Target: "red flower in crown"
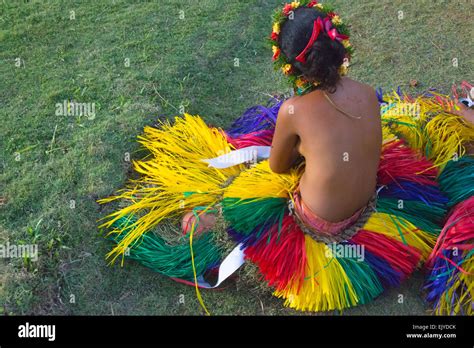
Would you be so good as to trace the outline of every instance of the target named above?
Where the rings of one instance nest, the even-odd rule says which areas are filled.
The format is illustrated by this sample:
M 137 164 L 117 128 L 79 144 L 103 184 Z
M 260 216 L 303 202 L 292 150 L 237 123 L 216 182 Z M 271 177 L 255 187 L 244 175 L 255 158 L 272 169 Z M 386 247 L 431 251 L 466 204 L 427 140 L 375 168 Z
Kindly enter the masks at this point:
M 277 60 L 280 54 L 280 49 L 275 46 L 273 47 L 275 47 L 273 51 L 273 53 L 274 53 L 272 58 L 274 62 L 276 60 Z
M 317 4 L 319 3 L 315 0 L 311 0 L 313 1 L 310 1 L 310 3 L 308 3 L 307 7 L 313 7 Z
M 274 32 L 272 32 L 271 37 L 272 40 L 274 41 L 278 41 L 278 34 Z
M 327 16 L 331 19 L 337 15 L 335 12 L 331 12 L 327 13 Z
M 285 16 L 288 16 L 289 14 L 293 9 L 292 5 L 287 3 L 287 5 L 286 3 L 283 9 L 283 11 L 282 11 Z

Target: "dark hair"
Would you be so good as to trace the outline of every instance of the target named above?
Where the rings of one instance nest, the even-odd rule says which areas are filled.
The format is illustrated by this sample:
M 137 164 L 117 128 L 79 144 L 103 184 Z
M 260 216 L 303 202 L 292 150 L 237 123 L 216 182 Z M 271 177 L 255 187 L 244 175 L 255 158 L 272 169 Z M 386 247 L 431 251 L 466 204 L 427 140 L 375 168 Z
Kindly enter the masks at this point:
M 306 63 L 303 64 L 295 59 L 304 49 L 308 43 L 312 33 L 314 21 L 319 17 L 324 18 L 324 14 L 312 8 L 306 8 L 302 7 L 294 11 L 293 19 L 289 18 L 281 27 L 281 32 L 279 36 L 279 46 L 282 52 L 292 66 L 296 74 L 303 75 L 305 79 L 312 82 L 317 81 L 321 89 L 333 92 L 336 90 L 336 86 L 340 79 L 338 69 L 343 64 L 346 53 L 344 46 L 338 40 L 333 40 L 324 32 L 320 33 L 317 39 L 312 46 L 306 53 Z

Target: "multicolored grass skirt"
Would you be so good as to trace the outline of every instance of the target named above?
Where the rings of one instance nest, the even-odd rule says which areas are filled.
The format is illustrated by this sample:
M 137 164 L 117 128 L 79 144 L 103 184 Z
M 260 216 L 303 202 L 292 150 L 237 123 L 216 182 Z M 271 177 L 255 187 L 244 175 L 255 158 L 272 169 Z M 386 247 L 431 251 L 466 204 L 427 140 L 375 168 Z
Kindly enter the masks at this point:
M 473 315 L 474 281 L 474 156 L 466 153 L 465 144 L 474 142 L 474 128 L 460 117 L 449 112 L 447 105 L 451 101 L 449 97 L 433 92 L 413 99 L 400 93 L 384 96 L 387 111 L 383 118 L 396 134 L 406 139 L 411 146 L 423 152 L 438 168 L 440 173 L 437 179 L 441 190 L 448 198 L 448 214 L 444 221 L 444 226 L 435 246 L 426 263 L 428 273 L 425 286 L 427 301 L 432 304 L 434 313 L 440 315 Z M 416 112 L 404 113 L 397 109 L 397 105 L 410 106 L 416 105 Z
M 271 171 L 267 160 L 220 169 L 209 166 L 205 160 L 251 146 L 267 146 L 271 144 L 276 118 L 282 101 L 275 100 L 267 106 L 256 106 L 249 109 L 227 130 L 207 126 L 199 116 L 186 115 L 175 118 L 175 123 L 165 122 L 157 128 L 147 127 L 138 141 L 151 152 L 146 159 L 133 162 L 135 170 L 141 175 L 115 196 L 99 201 L 103 203 L 120 200 L 122 208 L 106 217 L 101 227 L 107 229 L 116 246 L 108 255 L 111 261 L 124 256 L 136 260 L 162 274 L 194 285 L 217 268 L 229 249 L 228 242 L 242 247 L 246 260 L 256 265 L 264 282 L 274 289 L 274 295 L 283 299 L 285 305 L 300 310 L 320 311 L 339 310 L 370 302 L 389 287 L 398 285 L 433 255 L 452 198 L 438 183 L 440 171 L 449 167 L 447 152 L 436 151 L 438 143 L 426 145 L 430 136 L 422 132 L 432 130 L 419 127 L 418 118 L 406 123 L 404 115 L 391 112 L 384 116 L 384 141 L 378 173 L 377 198 L 375 209 L 349 238 L 331 242 L 318 240 L 302 230 L 291 209 L 292 198 L 304 169 L 304 163 L 285 174 L 276 174 Z M 225 236 L 230 239 L 223 243 L 222 231 L 209 231 L 201 234 L 161 232 L 160 226 L 178 223 L 185 212 L 192 210 L 199 213 L 208 211 L 220 212 L 225 222 Z M 401 105 L 406 102 L 400 95 L 381 96 Z M 427 103 L 432 97 L 424 96 Z
M 439 177 L 440 187 L 449 199 L 448 205 L 450 210 L 442 231 L 435 247 L 427 262 L 428 275 L 425 287 L 427 291 L 427 300 L 433 304 L 434 313 L 441 315 L 472 315 L 474 311 L 473 305 L 474 291 L 474 156 L 466 155 L 461 158 L 449 161 Z

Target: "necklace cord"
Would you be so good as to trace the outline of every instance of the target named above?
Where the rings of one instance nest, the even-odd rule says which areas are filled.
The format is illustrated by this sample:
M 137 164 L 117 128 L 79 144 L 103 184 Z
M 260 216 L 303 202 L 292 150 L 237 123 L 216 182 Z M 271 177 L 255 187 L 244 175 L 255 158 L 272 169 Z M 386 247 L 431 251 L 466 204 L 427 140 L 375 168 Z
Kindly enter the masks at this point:
M 334 108 L 346 116 L 355 119 L 360 119 L 363 117 L 359 116 L 354 116 L 348 113 L 337 106 L 326 93 L 324 90 L 323 93 L 325 97 Z

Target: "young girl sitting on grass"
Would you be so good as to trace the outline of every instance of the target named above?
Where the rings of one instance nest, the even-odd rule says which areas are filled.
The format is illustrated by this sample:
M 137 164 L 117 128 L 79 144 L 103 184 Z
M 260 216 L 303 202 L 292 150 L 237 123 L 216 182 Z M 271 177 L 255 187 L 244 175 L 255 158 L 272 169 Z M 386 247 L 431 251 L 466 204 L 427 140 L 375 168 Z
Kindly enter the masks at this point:
M 320 233 L 327 234 L 336 234 L 356 221 L 374 195 L 376 186 L 376 178 L 382 146 L 382 136 L 379 104 L 374 89 L 368 85 L 343 76 L 349 56 L 347 37 L 336 32 L 334 28 L 326 30 L 329 25 L 325 14 L 310 6 L 295 9 L 291 17 L 282 25 L 278 36 L 279 58 L 285 57 L 286 63 L 292 65 L 291 74 L 301 76 L 305 79 L 306 86 L 298 91 L 298 95 L 286 100 L 279 109 L 270 157 L 270 167 L 276 173 L 285 173 L 294 165 L 299 156 L 303 156 L 306 164 L 298 189 L 294 196 L 296 207 L 300 212 L 300 216 Z M 202 214 L 197 229 L 198 233 L 212 228 L 216 217 L 212 214 Z M 194 220 L 193 213 L 187 213 L 183 219 L 183 230 L 188 231 Z

